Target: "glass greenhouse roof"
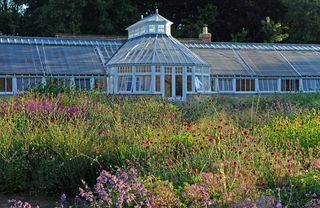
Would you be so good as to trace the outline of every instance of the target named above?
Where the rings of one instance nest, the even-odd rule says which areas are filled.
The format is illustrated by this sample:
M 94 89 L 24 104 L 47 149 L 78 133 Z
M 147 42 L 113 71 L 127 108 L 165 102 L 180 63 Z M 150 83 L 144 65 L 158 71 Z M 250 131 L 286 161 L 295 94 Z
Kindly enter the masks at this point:
M 242 43 L 222 42 L 214 42 L 210 43 L 185 43 L 186 46 L 191 49 L 191 48 L 195 48 L 199 49 L 203 48 L 212 49 L 245 49 L 249 50 L 253 49 L 258 50 L 281 50 L 288 51 L 286 50 L 301 51 L 320 51 L 320 45 L 314 44 L 280 44 L 260 43 Z
M 108 62 L 108 66 L 121 65 L 195 65 L 210 66 L 206 62 L 202 60 L 199 56 L 192 52 L 184 45 L 174 38 L 170 36 L 157 34 L 158 35 L 148 35 L 128 40 L 119 50 L 112 59 Z
M 97 41 L 74 39 L 42 38 L 27 38 L 5 37 L 0 38 L 0 74 L 33 75 L 105 75 L 105 68 L 104 66 L 107 62 L 115 53 L 123 43 L 122 41 Z
M 39 45 L 55 45 L 76 46 L 111 46 L 117 48 L 118 48 L 123 45 L 125 41 L 115 40 L 106 40 L 102 39 L 96 40 L 92 39 L 66 38 L 53 38 L 33 37 L 29 37 L 9 36 L 0 36 L 0 44 L 18 44 Z
M 215 76 L 244 76 L 267 77 L 290 77 L 313 76 L 320 76 L 320 45 L 307 45 L 285 44 L 258 44 L 236 43 L 186 43 L 185 45 L 191 49 L 195 53 L 210 64 L 212 69 L 211 74 Z
M 0 75 L 105 75 L 107 66 L 122 65 L 145 65 L 149 64 L 170 65 L 203 65 L 208 66 L 210 63 L 212 75 L 217 76 L 241 76 L 284 77 L 309 77 L 314 76 L 320 77 L 320 45 L 286 44 L 223 43 L 187 43 L 183 44 L 170 36 L 157 34 L 134 38 L 126 42 L 118 40 L 100 40 L 69 38 L 44 38 L 22 37 L 0 37 Z

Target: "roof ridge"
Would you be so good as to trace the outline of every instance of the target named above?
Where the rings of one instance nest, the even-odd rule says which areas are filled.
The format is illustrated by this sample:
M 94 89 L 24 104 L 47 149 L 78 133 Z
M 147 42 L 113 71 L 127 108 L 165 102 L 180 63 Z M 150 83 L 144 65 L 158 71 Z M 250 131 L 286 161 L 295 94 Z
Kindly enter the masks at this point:
M 126 28 L 126 30 L 132 29 L 131 28 L 144 23 L 150 21 L 148 20 L 155 16 L 157 16 L 161 18 L 162 19 L 164 20 L 162 21 L 158 21 L 161 22 L 167 22 L 173 24 L 173 22 L 167 19 L 158 13 L 153 13 L 155 14 L 152 14 L 142 19 Z
M 185 42 L 184 44 L 189 48 L 197 48 L 218 49 L 246 49 L 267 50 L 284 50 L 305 51 L 320 51 L 320 44 L 305 44 L 283 43 L 248 43 L 226 42 L 212 42 L 208 43 L 198 42 Z

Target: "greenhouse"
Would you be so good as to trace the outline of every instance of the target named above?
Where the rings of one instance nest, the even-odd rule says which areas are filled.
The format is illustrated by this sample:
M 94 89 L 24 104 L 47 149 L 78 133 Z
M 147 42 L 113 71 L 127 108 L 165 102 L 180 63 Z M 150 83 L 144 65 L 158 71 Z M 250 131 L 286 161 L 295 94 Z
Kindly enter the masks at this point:
M 68 87 L 83 90 L 97 89 L 109 94 L 143 95 L 147 94 L 183 100 L 193 94 L 248 94 L 302 92 L 320 92 L 320 45 L 286 44 L 223 43 L 205 42 L 201 40 L 188 42 L 176 40 L 171 34 L 171 22 L 157 13 L 142 19 L 128 28 L 128 40 L 95 39 L 83 38 L 44 38 L 5 36 L 0 36 L 0 94 L 14 94 L 24 92 L 38 83 L 45 84 L 49 81 Z M 203 34 L 206 35 L 206 27 Z
M 171 27 L 172 23 L 157 13 L 145 18 L 133 25 L 127 28 L 129 35 L 129 39 L 110 60 L 106 66 L 109 73 L 109 77 L 114 80 L 113 84 L 109 86 L 109 92 L 124 94 L 158 94 L 166 97 L 179 98 L 186 98 L 187 94 L 194 91 L 201 92 L 210 92 L 210 65 L 187 48 L 187 47 L 171 36 Z

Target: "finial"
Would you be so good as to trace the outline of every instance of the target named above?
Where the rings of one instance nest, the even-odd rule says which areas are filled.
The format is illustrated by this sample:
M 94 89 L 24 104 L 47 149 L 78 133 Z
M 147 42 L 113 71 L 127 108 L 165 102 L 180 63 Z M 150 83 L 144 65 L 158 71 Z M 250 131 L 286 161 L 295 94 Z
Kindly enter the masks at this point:
M 158 14 L 158 9 L 156 9 L 156 13 Z

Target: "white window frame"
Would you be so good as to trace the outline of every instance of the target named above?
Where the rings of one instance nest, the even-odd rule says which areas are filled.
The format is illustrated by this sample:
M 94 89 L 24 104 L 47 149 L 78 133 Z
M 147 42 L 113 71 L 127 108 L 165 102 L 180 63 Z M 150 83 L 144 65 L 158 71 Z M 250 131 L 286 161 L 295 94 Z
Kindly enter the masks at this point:
M 304 79 L 302 80 L 303 86 L 303 90 L 307 92 L 319 92 L 320 90 L 320 79 L 312 78 L 307 78 L 309 79 Z
M 152 75 L 150 74 L 138 74 L 137 72 L 136 79 L 136 84 L 135 82 L 136 88 L 136 92 L 139 93 L 151 93 L 152 88 L 151 83 L 152 85 Z
M 264 78 L 266 79 L 258 79 L 259 91 L 262 92 L 277 92 L 278 90 L 278 79 L 268 78 Z M 274 88 L 271 90 L 269 89 Z M 265 87 L 266 86 L 268 87 Z M 271 86 L 273 87 L 270 87 Z
M 255 79 L 253 78 L 237 78 L 236 81 L 236 92 L 239 93 L 251 93 L 256 92 L 257 87 L 255 81 Z M 237 87 L 238 82 L 240 82 L 239 84 L 239 88 L 240 88 L 238 91 Z M 249 81 L 249 86 L 247 86 L 247 81 Z M 254 85 L 254 89 L 252 89 L 252 85 L 253 87 Z M 244 89 L 244 90 L 241 89 L 244 87 Z M 243 83 L 244 85 L 243 87 Z M 253 82 L 253 85 L 252 84 Z
M 155 28 L 155 24 L 150 24 L 149 23 L 148 28 L 149 33 L 155 33 L 156 32 Z
M 281 83 L 280 88 L 281 88 L 281 92 L 286 92 L 284 93 L 291 92 L 299 92 L 300 90 L 300 80 L 296 78 L 291 78 L 293 79 L 287 78 L 283 78 L 285 79 L 281 79 Z M 289 87 L 294 87 L 295 89 L 296 90 L 289 89 L 289 90 L 287 89 L 283 90 L 283 82 L 286 82 L 288 81 L 292 83 L 292 86 Z M 299 83 L 297 87 L 296 84 L 296 83 Z M 285 89 L 286 87 L 286 83 L 285 84 Z
M 11 77 L 0 77 L 0 79 L 3 79 L 4 83 L 4 91 L 0 91 L 1 94 L 13 93 L 13 78 Z M 11 79 L 11 91 L 8 90 L 8 79 Z
M 118 93 L 132 93 L 133 85 L 133 80 L 132 75 L 118 75 L 118 81 L 117 85 L 118 83 L 117 89 Z M 130 84 L 130 88 L 129 86 Z
M 165 33 L 165 25 L 163 24 L 159 24 L 158 27 L 158 32 L 161 33 Z
M 218 88 L 218 92 L 223 92 L 227 93 L 230 92 L 234 92 L 233 90 L 234 86 L 232 85 L 234 85 L 233 78 L 218 78 L 218 85 L 217 83 Z

